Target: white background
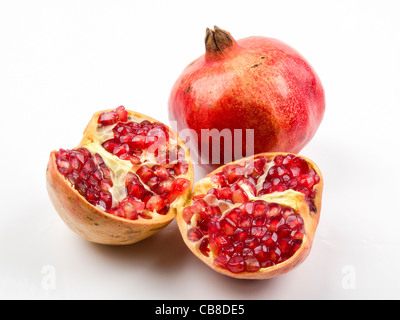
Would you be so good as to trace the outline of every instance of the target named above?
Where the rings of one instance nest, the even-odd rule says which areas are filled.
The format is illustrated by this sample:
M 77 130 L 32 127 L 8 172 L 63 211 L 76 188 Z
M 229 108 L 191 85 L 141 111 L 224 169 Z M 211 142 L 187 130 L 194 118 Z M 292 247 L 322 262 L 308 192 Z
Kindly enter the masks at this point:
M 0 169 L 0 298 L 7 299 L 400 299 L 400 267 L 400 166 L 399 162 L 400 74 L 400 6 L 398 1 L 214 1 L 0 1 Z M 237 39 L 254 35 L 261 35 L 280 39 L 300 51 L 317 71 L 325 88 L 327 106 L 324 119 L 315 137 L 301 153 L 315 161 L 324 173 L 325 183 L 321 219 L 310 256 L 301 266 L 289 273 L 270 280 L 258 281 L 235 280 L 216 273 L 191 254 L 182 241 L 175 222 L 153 237 L 131 246 L 111 247 L 92 244 L 81 239 L 65 226 L 50 203 L 45 186 L 45 171 L 50 151 L 61 148 L 73 148 L 80 140 L 84 127 L 94 112 L 123 105 L 168 123 L 167 102 L 172 85 L 185 66 L 203 53 L 205 29 L 215 25 L 228 30 Z M 196 180 L 204 173 L 197 167 Z M 54 287 L 46 281 L 52 274 Z

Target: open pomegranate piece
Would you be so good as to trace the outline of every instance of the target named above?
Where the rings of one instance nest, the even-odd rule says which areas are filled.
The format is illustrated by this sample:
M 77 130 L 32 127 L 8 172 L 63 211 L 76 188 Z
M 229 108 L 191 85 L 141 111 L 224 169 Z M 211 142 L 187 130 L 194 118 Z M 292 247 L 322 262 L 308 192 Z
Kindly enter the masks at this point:
M 266 279 L 288 272 L 303 261 L 308 256 L 319 220 L 323 184 L 321 172 L 317 166 L 310 160 L 298 155 L 283 153 L 265 153 L 231 163 L 217 169 L 195 184 L 193 194 L 187 206 L 179 210 L 177 220 L 181 233 L 186 244 L 196 256 L 216 271 L 235 278 L 256 279 Z
M 47 183 L 49 195 L 57 211 L 66 224 L 79 235 L 92 242 L 117 245 L 135 243 L 159 231 L 174 219 L 178 208 L 185 204 L 192 190 L 193 182 L 193 170 L 188 149 L 174 131 L 152 118 L 126 109 L 122 106 L 112 110 L 107 110 L 96 113 L 87 126 L 80 144 L 73 150 L 62 149 L 51 152 L 47 172 Z

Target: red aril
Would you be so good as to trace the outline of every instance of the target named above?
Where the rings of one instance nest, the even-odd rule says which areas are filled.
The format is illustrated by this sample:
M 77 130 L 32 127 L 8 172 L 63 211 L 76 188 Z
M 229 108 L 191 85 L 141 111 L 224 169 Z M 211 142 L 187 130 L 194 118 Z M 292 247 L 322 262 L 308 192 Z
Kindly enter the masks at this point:
M 177 220 L 181 233 L 186 244 L 195 255 L 216 271 L 231 277 L 253 279 L 264 279 L 273 277 L 289 271 L 302 262 L 308 256 L 319 220 L 323 184 L 320 170 L 312 161 L 296 154 L 280 153 L 264 153 L 230 163 L 215 170 L 195 184 L 193 193 L 187 206 L 178 211 Z
M 47 172 L 47 183 L 49 195 L 57 211 L 66 224 L 74 231 L 89 241 L 106 244 L 130 244 L 141 240 L 160 230 L 173 220 L 177 210 L 185 203 L 191 192 L 193 181 L 193 170 L 189 153 L 183 142 L 170 128 L 150 117 L 128 110 L 121 106 L 112 110 L 101 111 L 95 114 L 87 126 L 82 140 L 76 149 L 68 150 L 63 149 L 51 152 Z M 168 153 L 168 157 L 162 157 L 162 164 L 159 160 L 159 155 Z M 180 151 L 174 157 L 173 150 Z
M 320 80 L 310 64 L 294 49 L 278 40 L 259 36 L 245 38 L 237 41 L 225 30 L 215 27 L 214 30 L 207 29 L 205 41 L 206 52 L 187 66 L 175 82 L 169 97 L 169 117 L 171 125 L 180 133 L 184 132 L 189 137 L 188 146 L 193 154 L 203 155 L 202 164 L 215 167 L 242 157 L 265 152 L 283 152 L 298 153 L 313 137 L 322 120 L 325 109 L 324 91 Z M 247 130 L 254 130 L 254 140 L 250 134 L 247 140 Z M 222 138 L 227 132 L 229 139 Z M 235 136 L 235 130 L 239 131 L 239 136 Z

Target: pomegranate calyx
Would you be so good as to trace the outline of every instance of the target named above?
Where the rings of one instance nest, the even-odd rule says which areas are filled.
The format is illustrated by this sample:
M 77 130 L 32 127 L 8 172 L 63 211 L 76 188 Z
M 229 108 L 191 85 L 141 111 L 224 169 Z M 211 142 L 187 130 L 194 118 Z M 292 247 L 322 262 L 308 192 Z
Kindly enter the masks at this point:
M 207 28 L 206 31 L 205 41 L 206 53 L 206 59 L 218 59 L 221 55 L 221 54 L 225 53 L 230 49 L 238 45 L 235 40 L 228 31 L 226 31 L 214 25 L 214 30 Z

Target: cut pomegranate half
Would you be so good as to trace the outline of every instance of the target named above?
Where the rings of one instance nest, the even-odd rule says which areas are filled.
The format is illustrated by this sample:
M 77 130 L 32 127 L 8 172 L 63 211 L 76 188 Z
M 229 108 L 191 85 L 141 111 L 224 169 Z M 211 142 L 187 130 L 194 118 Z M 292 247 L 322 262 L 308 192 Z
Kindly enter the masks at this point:
M 266 153 L 243 159 L 221 167 L 196 183 L 193 194 L 187 206 L 178 211 L 177 220 L 181 233 L 186 244 L 196 256 L 216 271 L 235 278 L 260 279 L 270 278 L 287 272 L 302 262 L 309 253 L 319 219 L 323 184 L 321 172 L 315 164 L 310 160 L 298 155 L 283 153 Z
M 72 150 L 61 149 L 51 153 L 47 171 L 47 178 L 49 195 L 59 215 L 70 228 L 89 241 L 106 244 L 130 244 L 146 238 L 166 226 L 175 216 L 178 208 L 184 205 L 191 192 L 193 184 L 193 169 L 188 149 L 178 135 L 165 125 L 147 116 L 128 110 L 121 106 L 115 109 L 98 112 L 92 118 L 85 130 L 83 138 L 78 147 Z

